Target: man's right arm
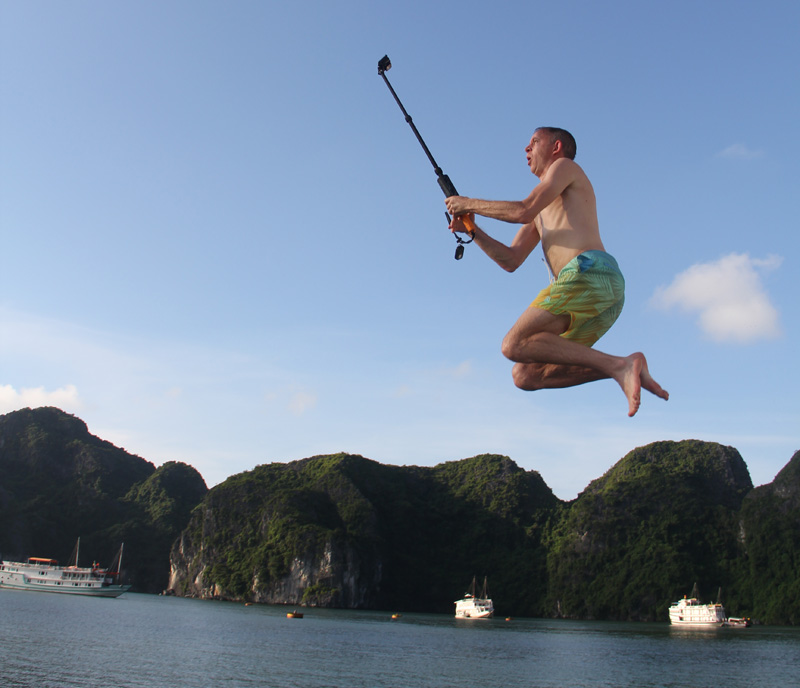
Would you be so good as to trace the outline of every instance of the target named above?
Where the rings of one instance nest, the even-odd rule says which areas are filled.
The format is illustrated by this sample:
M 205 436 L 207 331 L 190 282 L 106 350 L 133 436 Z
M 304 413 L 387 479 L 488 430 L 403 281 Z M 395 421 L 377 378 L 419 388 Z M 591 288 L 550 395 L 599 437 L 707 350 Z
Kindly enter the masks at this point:
M 532 222 L 543 210 L 556 200 L 575 179 L 578 168 L 577 164 L 567 158 L 560 158 L 554 162 L 541 181 L 532 191 L 527 198 L 521 201 L 494 201 L 458 196 L 449 197 L 445 201 L 449 212 L 455 216 L 467 213 L 472 213 L 510 223 L 524 224 Z

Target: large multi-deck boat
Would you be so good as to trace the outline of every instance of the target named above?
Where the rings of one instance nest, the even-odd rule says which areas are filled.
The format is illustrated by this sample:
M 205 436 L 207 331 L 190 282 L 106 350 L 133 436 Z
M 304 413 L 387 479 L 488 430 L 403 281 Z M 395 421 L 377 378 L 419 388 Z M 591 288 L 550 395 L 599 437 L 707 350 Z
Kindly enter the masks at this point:
M 487 580 L 484 578 L 483 589 L 480 598 L 476 593 L 476 579 L 473 577 L 470 593 L 466 593 L 464 598 L 455 602 L 456 607 L 455 614 L 455 618 L 466 618 L 470 619 L 489 618 L 493 616 L 494 610 L 492 601 L 488 596 Z
M 727 619 L 723 605 L 719 603 L 703 604 L 695 597 L 685 597 L 669 607 L 669 616 L 671 624 L 681 626 L 720 626 L 725 625 Z
M 48 558 L 30 557 L 26 562 L 0 561 L 0 588 L 4 588 L 104 597 L 117 597 L 130 589 L 131 585 L 121 585 L 120 574 L 123 548 L 121 547 L 111 566 L 106 569 L 94 564 L 90 567 L 78 567 L 78 559 L 80 544 L 79 539 L 74 554 L 74 565 L 59 566 L 57 560 Z

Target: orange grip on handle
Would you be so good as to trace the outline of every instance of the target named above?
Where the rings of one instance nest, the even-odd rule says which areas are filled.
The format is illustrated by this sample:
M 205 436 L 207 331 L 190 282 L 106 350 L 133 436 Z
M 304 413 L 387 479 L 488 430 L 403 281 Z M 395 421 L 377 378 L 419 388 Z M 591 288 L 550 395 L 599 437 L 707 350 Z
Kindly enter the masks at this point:
M 462 221 L 467 228 L 470 232 L 470 233 L 474 235 L 477 228 L 474 222 L 474 214 L 468 213 L 461 216 Z

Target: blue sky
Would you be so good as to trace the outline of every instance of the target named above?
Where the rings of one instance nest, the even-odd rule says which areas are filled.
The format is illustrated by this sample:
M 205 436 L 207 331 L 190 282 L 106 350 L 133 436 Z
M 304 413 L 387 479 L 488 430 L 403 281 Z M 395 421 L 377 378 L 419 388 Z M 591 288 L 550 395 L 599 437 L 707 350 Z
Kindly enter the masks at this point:
M 737 447 L 757 484 L 769 483 L 800 446 L 798 289 L 791 260 L 800 253 L 798 234 L 800 6 L 783 2 L 431 3 L 315 2 L 0 2 L 0 414 L 28 406 L 55 405 L 86 420 L 91 432 L 153 462 L 184 461 L 198 468 L 210 486 L 259 464 L 343 451 L 391 464 L 431 465 L 487 452 L 504 454 L 542 476 L 560 498 L 571 499 L 633 448 L 658 440 L 703 439 Z M 539 124 L 567 127 L 578 139 L 578 160 L 594 183 L 604 243 L 621 264 L 628 285 L 625 311 L 597 348 L 619 355 L 644 350 L 655 378 L 672 394 L 668 403 L 647 394 L 637 416 L 628 419 L 626 400 L 613 382 L 527 394 L 514 388 L 499 346 L 504 334 L 548 280 L 539 249 L 516 274 L 505 274 L 474 246 L 456 263 L 434 172 L 376 70 L 384 53 L 394 62 L 388 76 L 440 165 L 464 195 L 516 201 L 535 185 L 522 150 Z M 516 227 L 485 220 L 486 231 L 509 242 Z

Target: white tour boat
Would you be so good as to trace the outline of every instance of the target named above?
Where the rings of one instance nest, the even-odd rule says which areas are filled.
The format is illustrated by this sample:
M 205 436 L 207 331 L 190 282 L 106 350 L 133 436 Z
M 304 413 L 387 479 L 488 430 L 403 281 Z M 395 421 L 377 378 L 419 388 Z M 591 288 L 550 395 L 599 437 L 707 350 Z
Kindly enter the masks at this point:
M 695 597 L 685 598 L 670 606 L 669 611 L 670 623 L 677 626 L 714 627 L 723 626 L 728 622 L 723 605 L 719 603 L 709 604 L 703 604 Z
M 464 598 L 455 602 L 456 607 L 455 612 L 455 618 L 476 619 L 493 617 L 494 610 L 492 601 L 488 596 L 487 582 L 486 578 L 484 579 L 483 590 L 479 598 L 476 594 L 476 579 L 473 578 L 470 592 L 465 594 Z
M 75 563 L 69 566 L 59 566 L 56 559 L 32 557 L 25 562 L 0 561 L 0 588 L 6 587 L 12 589 L 106 597 L 118 597 L 132 586 L 120 584 L 120 578 L 122 551 L 121 547 L 111 566 L 107 570 L 94 563 L 91 567 L 78 567 L 78 558 L 80 539 L 78 539 L 73 559 Z

